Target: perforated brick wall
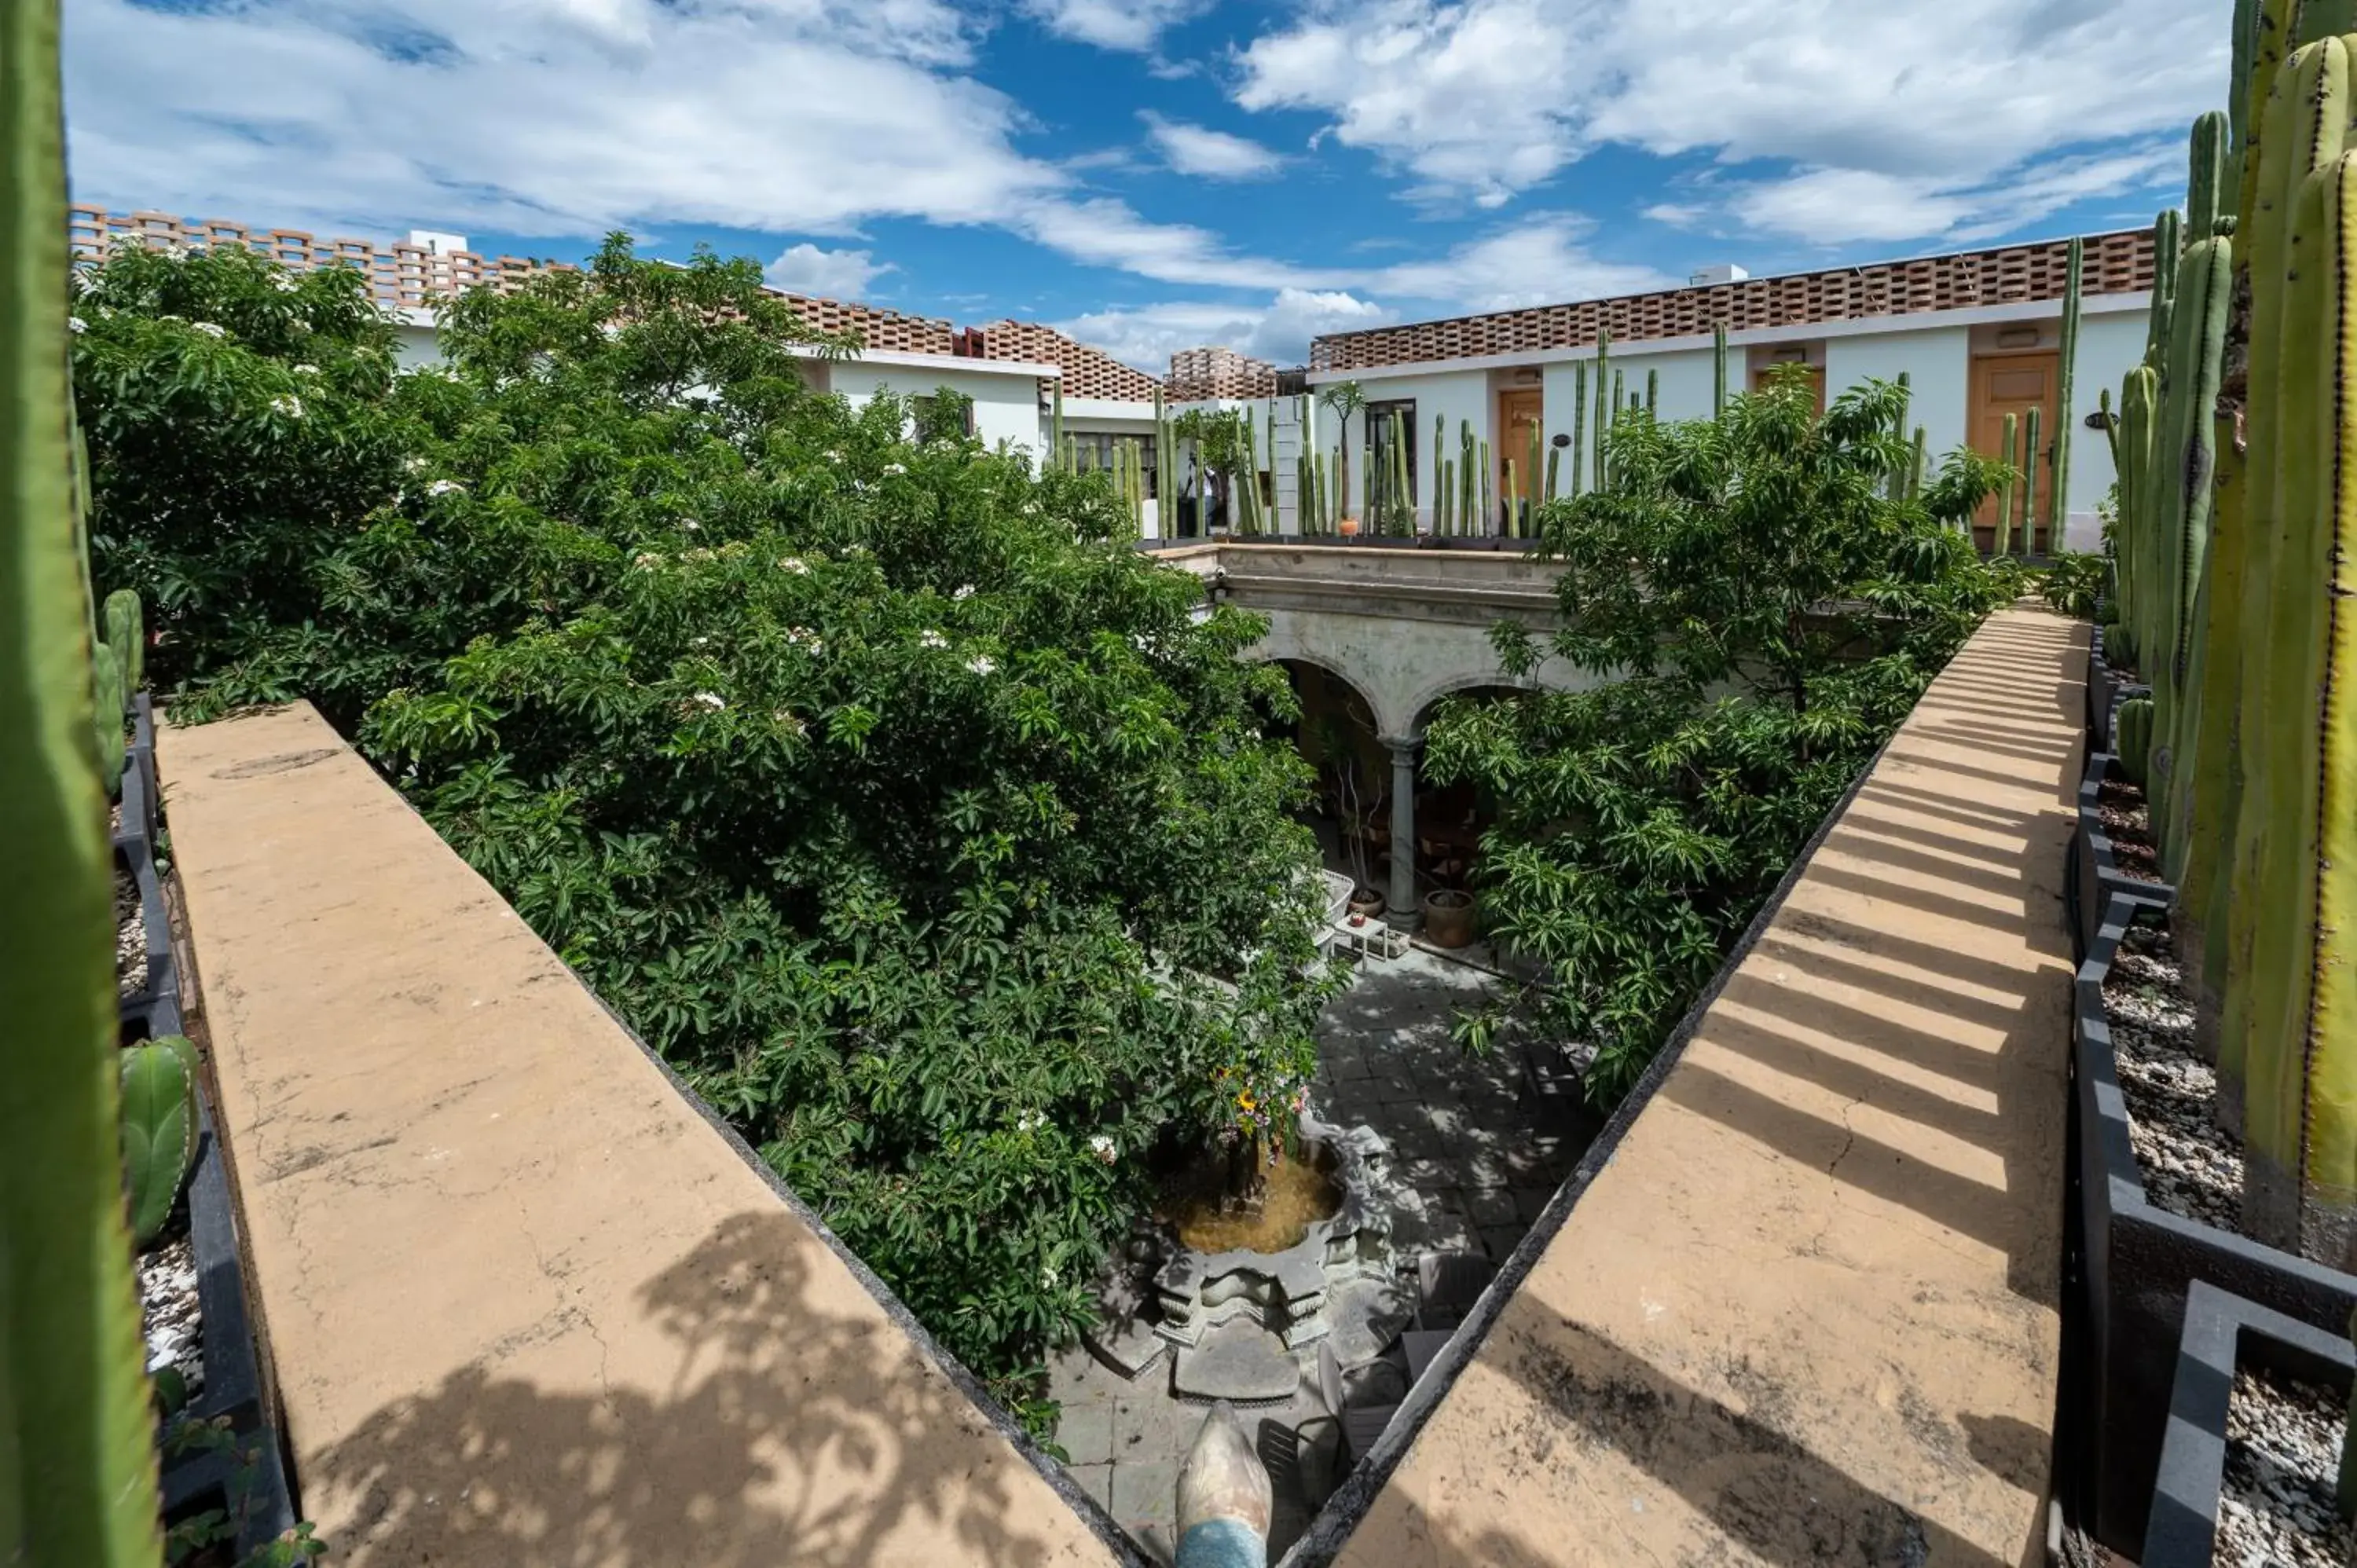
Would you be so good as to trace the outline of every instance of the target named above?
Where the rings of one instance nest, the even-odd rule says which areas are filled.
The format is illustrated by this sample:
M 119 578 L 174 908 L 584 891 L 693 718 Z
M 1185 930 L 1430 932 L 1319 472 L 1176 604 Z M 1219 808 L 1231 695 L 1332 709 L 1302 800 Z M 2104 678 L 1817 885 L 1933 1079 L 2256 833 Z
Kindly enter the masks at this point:
M 1063 393 L 1069 398 L 1096 398 L 1151 403 L 1160 384 L 1156 378 L 1043 325 L 1007 319 L 966 331 L 963 351 L 979 359 L 1052 364 L 1061 369 Z
M 1214 399 L 1253 399 L 1275 396 L 1276 389 L 1276 369 L 1272 363 L 1248 357 L 1223 347 L 1203 347 L 1174 352 L 1165 387 L 1172 401 L 1189 402 Z
M 1592 346 L 1607 329 L 1615 344 L 1709 334 L 1717 325 L 1735 330 L 1792 327 L 2061 298 L 2065 291 L 2069 242 L 2065 241 L 1525 309 L 1325 336 L 1312 342 L 1311 370 L 1340 371 Z M 2083 285 L 2089 295 L 2144 291 L 2153 286 L 2154 263 L 2150 231 L 2138 230 L 2087 238 Z

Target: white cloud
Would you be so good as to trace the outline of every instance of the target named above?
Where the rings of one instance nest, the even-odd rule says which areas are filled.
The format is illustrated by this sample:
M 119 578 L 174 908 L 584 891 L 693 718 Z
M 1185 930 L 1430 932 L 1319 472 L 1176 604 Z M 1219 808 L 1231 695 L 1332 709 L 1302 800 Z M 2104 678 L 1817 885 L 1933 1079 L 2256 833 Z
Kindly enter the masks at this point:
M 2178 134 L 2195 113 L 2223 102 L 2227 31 L 2225 0 L 1943 0 L 1940 5 L 1861 5 L 1856 0 L 1316 0 L 1308 18 L 1261 36 L 1243 51 L 1239 102 L 1251 110 L 1303 109 L 1327 115 L 1332 135 L 1415 179 L 1426 199 L 1444 191 L 1493 204 L 1553 177 L 1594 147 L 1611 142 L 1662 155 L 1705 153 L 1727 165 L 1770 159 L 1800 166 L 1814 183 L 1768 205 L 1778 220 L 1820 214 L 1857 239 L 1966 234 L 2039 203 L 2009 199 L 1999 177 L 2091 143 L 2126 146 L 2138 156 L 2146 138 Z M 1895 204 L 1885 211 L 1842 209 L 1842 192 Z
M 1183 122 L 1171 121 L 1150 111 L 1140 112 L 1151 137 L 1168 166 L 1177 173 L 1214 179 L 1250 179 L 1265 177 L 1277 172 L 1285 161 L 1278 153 L 1247 138 Z
M 1151 48 L 1163 30 L 1206 9 L 1210 0 L 1025 0 L 1024 10 L 1048 29 L 1062 37 L 1111 50 L 1141 52 Z
M 828 251 L 803 242 L 787 249 L 767 265 L 763 275 L 772 286 L 792 293 L 840 299 L 859 299 L 877 274 L 892 270 L 891 265 L 875 263 L 871 251 L 849 249 Z
M 1286 366 L 1306 361 L 1310 338 L 1321 334 L 1382 325 L 1399 319 L 1395 313 L 1341 290 L 1318 291 L 1286 288 L 1263 305 L 1200 301 L 1178 301 L 1094 312 L 1058 324 L 1059 329 L 1142 369 L 1159 373 L 1176 350 L 1217 344 Z
M 1590 225 L 1570 215 L 1558 214 L 1471 241 L 1441 257 L 1325 273 L 1315 285 L 1280 286 L 1266 302 L 1178 301 L 1093 312 L 1060 325 L 1062 329 L 1141 368 L 1161 371 L 1174 350 L 1218 343 L 1286 366 L 1305 362 L 1312 338 L 1444 312 L 1485 311 L 1673 286 L 1677 281 L 1648 268 L 1603 262 L 1588 254 L 1580 244 Z
M 1274 288 L 1297 280 L 1293 268 L 1228 253 L 1216 236 L 1189 225 L 1156 224 L 1115 199 L 1087 197 L 1073 172 L 1017 151 L 1014 138 L 1030 124 L 1020 104 L 958 71 L 973 62 L 971 24 L 951 0 L 382 0 L 364 12 L 346 0 L 253 0 L 193 11 L 158 9 L 126 0 L 70 0 L 67 55 L 70 142 L 76 196 L 111 205 L 225 214 L 334 231 L 401 230 L 414 224 L 587 240 L 615 227 L 702 224 L 758 231 L 849 235 L 877 217 L 1008 228 L 1082 261 L 1134 269 L 1162 281 Z
M 1994 181 L 1954 181 L 1837 168 L 1808 168 L 1782 180 L 1759 182 L 1738 188 L 1730 194 L 1731 211 L 1743 222 L 1828 245 L 1857 242 L 1893 242 L 1935 235 L 1954 243 L 1970 243 L 2016 230 L 2083 200 L 2105 195 L 2132 199 L 2172 187 L 2182 178 L 2183 152 L 2174 141 L 2159 141 L 2110 155 L 2072 157 L 2035 166 Z
M 1469 242 L 1442 257 L 1397 263 L 1364 275 L 1363 284 L 1381 294 L 1407 296 L 1471 311 L 1488 311 L 1671 287 L 1676 281 L 1652 268 L 1607 262 L 1590 255 L 1580 243 L 1594 225 L 1570 215 L 1556 213 Z

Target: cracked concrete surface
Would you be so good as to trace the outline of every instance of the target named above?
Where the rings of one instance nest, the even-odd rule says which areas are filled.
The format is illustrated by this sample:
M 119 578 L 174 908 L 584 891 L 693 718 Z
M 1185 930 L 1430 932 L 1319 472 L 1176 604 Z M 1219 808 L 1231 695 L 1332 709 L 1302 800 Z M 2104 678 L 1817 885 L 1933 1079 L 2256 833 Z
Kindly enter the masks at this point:
M 306 705 L 159 736 L 162 771 L 260 1305 L 267 1320 L 304 1507 L 343 1563 L 636 1568 L 773 1564 L 1112 1563 L 1119 1559 L 803 1222 L 686 1102 L 545 946 Z
M 1544 1564 L 1989 1565 L 2041 1563 L 2057 1365 L 2071 963 L 2060 898 L 2077 757 L 2086 628 L 2032 610 L 1994 617 L 1933 687 L 1703 1021 L 1697 1034 L 1405 1455 L 1337 1561 L 1352 1568 Z

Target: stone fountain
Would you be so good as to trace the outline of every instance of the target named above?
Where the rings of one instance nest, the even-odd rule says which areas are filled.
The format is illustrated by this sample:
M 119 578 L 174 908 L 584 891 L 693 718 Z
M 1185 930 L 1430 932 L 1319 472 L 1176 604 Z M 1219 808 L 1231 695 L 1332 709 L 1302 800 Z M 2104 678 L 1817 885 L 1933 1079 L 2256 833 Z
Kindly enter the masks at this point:
M 1126 1332 L 1128 1354 L 1140 1370 L 1167 1348 L 1174 1354 L 1173 1389 L 1182 1399 L 1254 1402 L 1291 1398 L 1300 1382 L 1300 1353 L 1329 1341 L 1345 1367 L 1372 1359 L 1396 1336 L 1413 1312 L 1413 1296 L 1398 1278 L 1390 1235 L 1398 1195 L 1383 1140 L 1369 1127 L 1342 1128 L 1303 1115 L 1298 1158 L 1320 1164 L 1340 1192 L 1332 1214 L 1310 1221 L 1301 1240 L 1279 1251 L 1204 1251 L 1182 1244 L 1174 1227 L 1162 1226 L 1166 1255 L 1150 1277 L 1150 1306 Z

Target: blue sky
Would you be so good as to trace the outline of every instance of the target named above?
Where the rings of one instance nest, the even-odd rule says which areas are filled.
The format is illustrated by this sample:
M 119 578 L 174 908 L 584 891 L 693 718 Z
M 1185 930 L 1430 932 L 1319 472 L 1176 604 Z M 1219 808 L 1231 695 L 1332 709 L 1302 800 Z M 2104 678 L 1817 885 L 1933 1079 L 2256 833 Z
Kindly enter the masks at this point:
M 421 228 L 464 232 L 478 250 L 575 259 L 619 226 L 665 255 L 708 244 L 760 259 L 781 285 L 979 324 L 1008 316 L 1050 322 L 1147 367 L 1202 341 L 1297 363 L 1315 332 L 1660 286 L 1717 261 L 1764 274 L 2143 222 L 2182 192 L 2186 125 L 2223 101 L 2230 0 L 65 0 L 70 134 L 77 199 L 384 239 Z

